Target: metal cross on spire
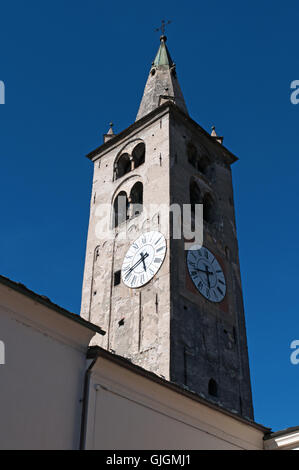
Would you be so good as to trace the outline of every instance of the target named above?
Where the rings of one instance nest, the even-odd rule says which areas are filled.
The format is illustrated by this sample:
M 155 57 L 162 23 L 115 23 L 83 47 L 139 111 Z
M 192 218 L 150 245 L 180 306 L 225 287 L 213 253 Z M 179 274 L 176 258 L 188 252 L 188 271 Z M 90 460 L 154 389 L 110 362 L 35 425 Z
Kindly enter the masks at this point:
M 156 32 L 162 31 L 161 32 L 164 37 L 165 32 L 165 28 L 169 23 L 170 25 L 171 21 L 164 22 L 166 21 L 164 20 L 161 21 L 161 25 L 160 27 L 155 29 Z

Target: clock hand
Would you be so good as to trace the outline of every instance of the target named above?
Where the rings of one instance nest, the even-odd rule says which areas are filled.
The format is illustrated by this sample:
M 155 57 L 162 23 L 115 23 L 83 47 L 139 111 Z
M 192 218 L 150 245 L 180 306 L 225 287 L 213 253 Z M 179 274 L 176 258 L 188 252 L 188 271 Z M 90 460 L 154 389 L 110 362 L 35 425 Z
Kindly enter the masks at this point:
M 209 273 L 207 274 L 212 275 L 215 273 L 208 271 L 197 268 L 194 268 L 198 271 L 206 273 L 204 274 Z
M 208 286 L 210 290 L 210 283 L 209 276 L 210 272 L 208 271 L 208 267 L 206 264 L 206 270 L 205 270 L 207 278 Z
M 143 265 L 145 272 L 146 270 L 146 265 L 144 261 L 145 257 L 144 259 L 144 256 L 142 252 L 139 254 L 141 254 Z
M 149 255 L 147 252 L 145 255 L 141 256 L 141 259 L 136 262 L 129 270 L 126 275 L 125 278 L 127 278 L 131 273 L 140 263 L 144 261 L 144 259 L 148 257 Z

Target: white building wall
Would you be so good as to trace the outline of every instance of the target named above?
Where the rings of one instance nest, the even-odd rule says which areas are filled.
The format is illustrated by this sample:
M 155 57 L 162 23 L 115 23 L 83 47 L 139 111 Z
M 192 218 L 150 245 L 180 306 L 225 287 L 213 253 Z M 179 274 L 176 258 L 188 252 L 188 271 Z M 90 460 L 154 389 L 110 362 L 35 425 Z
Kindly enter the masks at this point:
M 158 383 L 104 358 L 100 357 L 94 366 L 89 385 L 89 401 L 87 418 L 86 449 L 131 450 L 148 449 L 163 450 L 167 449 L 180 450 L 211 450 L 263 450 L 263 441 L 264 431 L 262 427 L 251 425 L 230 415 L 201 403 Z
M 81 411 L 87 348 L 93 332 L 77 323 L 19 293 L 0 284 L 0 339 L 5 345 L 5 364 L 0 366 L 0 449 L 78 449 L 80 436 Z

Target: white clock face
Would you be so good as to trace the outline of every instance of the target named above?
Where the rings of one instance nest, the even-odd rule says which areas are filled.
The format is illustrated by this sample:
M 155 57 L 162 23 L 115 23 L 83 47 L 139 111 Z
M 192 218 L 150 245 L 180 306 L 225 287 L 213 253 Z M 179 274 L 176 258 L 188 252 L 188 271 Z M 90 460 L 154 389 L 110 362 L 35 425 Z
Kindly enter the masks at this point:
M 156 231 L 144 232 L 139 238 L 138 237 L 130 247 L 124 259 L 121 273 L 124 284 L 131 288 L 137 288 L 142 286 L 149 282 L 159 270 L 164 260 L 166 252 L 166 240 L 162 233 Z
M 225 296 L 226 290 L 226 283 L 224 274 L 219 263 L 215 257 L 207 248 L 195 245 L 188 251 L 187 258 L 187 264 L 190 276 L 194 284 L 198 290 L 204 297 L 212 302 L 221 302 Z

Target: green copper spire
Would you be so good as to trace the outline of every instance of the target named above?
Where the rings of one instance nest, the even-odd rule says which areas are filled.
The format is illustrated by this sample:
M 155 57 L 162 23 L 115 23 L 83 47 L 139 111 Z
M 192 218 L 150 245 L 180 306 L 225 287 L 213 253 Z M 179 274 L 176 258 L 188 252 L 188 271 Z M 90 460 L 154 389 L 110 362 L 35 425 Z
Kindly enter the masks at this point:
M 182 92 L 178 81 L 175 64 L 172 59 L 166 45 L 166 37 L 163 33 L 160 39 L 160 45 L 154 61 L 152 64 L 141 102 L 139 108 L 136 120 L 141 118 L 160 106 L 166 101 L 170 101 L 183 111 L 186 115 L 188 113 Z M 164 23 L 162 23 L 162 29 L 166 28 Z
M 162 35 L 160 38 L 160 46 L 154 61 L 153 64 L 155 66 L 171 66 L 174 64 L 171 58 L 170 54 L 166 45 L 166 40 L 167 40 L 166 36 Z

